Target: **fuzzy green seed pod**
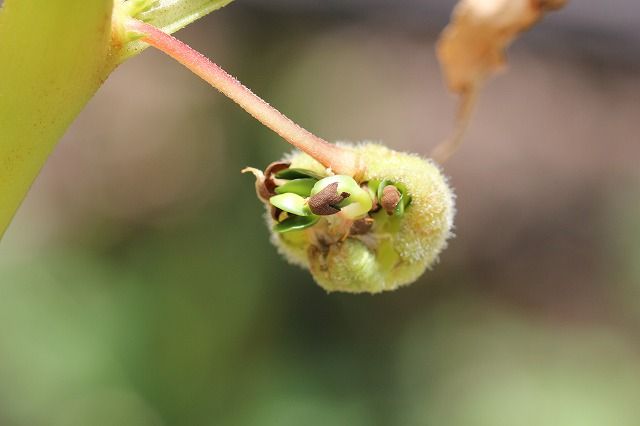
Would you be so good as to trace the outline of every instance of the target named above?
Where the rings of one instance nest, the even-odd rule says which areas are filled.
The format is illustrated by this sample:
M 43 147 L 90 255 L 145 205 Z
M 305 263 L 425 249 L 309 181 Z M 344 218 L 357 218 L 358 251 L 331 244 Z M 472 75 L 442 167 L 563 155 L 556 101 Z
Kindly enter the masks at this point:
M 266 215 L 269 227 L 272 231 L 272 241 L 289 261 L 309 269 L 317 283 L 328 291 L 338 291 L 354 293 L 376 293 L 397 288 L 412 283 L 435 263 L 441 251 L 445 248 L 453 225 L 454 209 L 454 196 L 445 178 L 437 165 L 416 155 L 397 152 L 378 144 L 364 143 L 352 147 L 366 167 L 358 183 L 367 194 L 375 193 L 364 184 L 371 182 L 390 182 L 405 190 L 411 201 L 400 214 L 391 215 L 382 208 L 374 206 L 365 219 L 357 221 L 341 212 L 330 216 L 324 216 L 313 226 L 305 229 L 282 233 L 272 230 L 276 223 L 271 214 Z M 294 152 L 284 160 L 294 169 L 310 170 L 323 177 L 331 174 L 321 164 L 304 153 Z

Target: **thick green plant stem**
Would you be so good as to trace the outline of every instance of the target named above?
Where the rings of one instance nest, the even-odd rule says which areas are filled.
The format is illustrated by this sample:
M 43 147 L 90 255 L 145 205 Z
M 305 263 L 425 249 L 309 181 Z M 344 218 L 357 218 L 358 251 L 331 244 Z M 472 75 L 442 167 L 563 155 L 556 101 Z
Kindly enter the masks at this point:
M 5 0 L 0 16 L 0 237 L 4 233 L 13 216 L 56 143 L 79 112 L 105 79 L 111 70 L 109 52 L 111 44 L 111 17 L 114 0 Z

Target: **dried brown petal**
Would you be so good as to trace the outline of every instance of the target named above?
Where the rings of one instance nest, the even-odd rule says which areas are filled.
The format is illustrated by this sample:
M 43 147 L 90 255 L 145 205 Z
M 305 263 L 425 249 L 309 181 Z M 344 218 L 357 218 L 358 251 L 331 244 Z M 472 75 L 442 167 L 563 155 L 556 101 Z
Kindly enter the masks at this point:
M 388 185 L 383 188 L 382 195 L 380 202 L 382 208 L 386 211 L 388 215 L 392 215 L 401 199 L 401 193 L 394 185 Z
M 266 189 L 272 197 L 275 193 L 276 184 L 274 181 L 273 176 L 280 171 L 289 168 L 290 164 L 289 162 L 276 161 L 268 165 L 264 172 L 265 180 L 264 184 Z
M 351 195 L 345 192 L 339 194 L 337 193 L 338 183 L 334 182 L 326 187 L 316 194 L 309 198 L 308 204 L 312 212 L 317 215 L 322 215 L 326 216 L 335 214 L 339 212 L 340 208 L 336 207 L 341 201 L 350 196 Z
M 251 167 L 247 167 L 243 169 L 242 168 L 241 173 L 251 173 L 256 177 L 255 186 L 256 194 L 259 199 L 263 202 L 267 203 L 271 195 L 269 191 L 265 185 L 265 177 L 262 171 Z
M 273 180 L 272 175 L 289 167 L 290 163 L 282 162 L 273 162 L 266 168 L 264 173 L 256 168 L 251 167 L 247 167 L 241 170 L 241 173 L 252 173 L 256 179 L 255 185 L 257 197 L 264 203 L 268 203 L 271 196 L 275 195 L 275 189 L 276 185 Z
M 281 171 L 290 167 L 290 162 L 277 161 L 269 164 L 265 170 L 265 177 L 271 177 L 271 175 L 275 174 Z

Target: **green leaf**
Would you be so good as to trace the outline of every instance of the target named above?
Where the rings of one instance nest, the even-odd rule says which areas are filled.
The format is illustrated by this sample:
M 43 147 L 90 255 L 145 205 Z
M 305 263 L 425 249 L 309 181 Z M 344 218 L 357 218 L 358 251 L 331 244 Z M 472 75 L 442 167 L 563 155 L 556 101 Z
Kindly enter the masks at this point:
M 282 233 L 293 231 L 306 229 L 314 225 L 321 219 L 317 216 L 313 215 L 304 217 L 302 216 L 291 216 L 279 223 L 274 226 L 274 230 L 277 232 Z
M 311 214 L 308 206 L 305 199 L 299 195 L 291 193 L 286 193 L 284 194 L 276 195 L 270 198 L 270 203 L 274 206 L 286 212 L 300 216 L 307 216 Z
M 381 181 L 377 188 L 377 199 L 380 200 L 382 199 L 383 191 L 384 187 L 385 187 L 391 184 L 391 183 L 389 180 L 385 179 Z
M 288 168 L 275 174 L 276 178 L 283 179 L 288 179 L 292 180 L 295 179 L 308 178 L 312 178 L 318 180 L 322 179 L 324 177 L 312 171 L 304 169 L 296 168 Z
M 112 0 L 5 0 L 0 16 L 0 236 L 1 236 L 56 143 L 76 116 L 106 78 L 113 67 L 110 57 Z
M 404 199 L 404 195 L 401 193 L 399 202 L 398 203 L 393 213 L 396 216 L 402 216 L 404 213 L 405 203 Z
M 150 8 L 134 17 L 148 23 L 170 34 L 179 30 L 210 13 L 225 6 L 234 0 L 157 0 Z M 123 60 L 140 52 L 146 48 L 147 44 L 141 41 L 136 41 L 128 43 L 120 58 Z
M 311 191 L 317 180 L 312 178 L 303 178 L 299 179 L 292 180 L 280 186 L 275 188 L 276 194 L 293 193 L 305 197 L 310 197 Z
M 118 31 L 112 32 L 114 0 L 5 0 L 0 12 L 0 238 L 4 232 L 53 148 L 73 120 L 119 62 L 143 49 L 146 45 L 138 41 L 121 46 Z M 228 4 L 232 0 L 158 0 L 152 7 L 136 15 L 168 32 L 174 32 L 210 12 Z M 119 15 L 144 10 L 145 1 L 135 2 L 129 10 L 120 0 L 116 0 L 116 10 Z

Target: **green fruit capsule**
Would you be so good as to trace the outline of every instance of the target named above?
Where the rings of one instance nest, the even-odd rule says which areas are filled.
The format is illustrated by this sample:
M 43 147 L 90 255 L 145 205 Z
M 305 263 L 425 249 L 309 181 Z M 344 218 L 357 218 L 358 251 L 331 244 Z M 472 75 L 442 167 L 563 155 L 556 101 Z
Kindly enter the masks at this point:
M 274 243 L 287 259 L 310 270 L 317 283 L 326 290 L 354 293 L 377 293 L 394 289 L 412 283 L 436 262 L 451 235 L 454 213 L 454 196 L 445 178 L 437 165 L 416 155 L 397 152 L 378 144 L 366 143 L 352 147 L 366 167 L 358 183 L 349 176 L 329 176 L 317 182 L 311 192 L 312 196 L 331 184 L 338 182 L 337 191 L 350 193 L 340 203 L 340 214 L 323 216 L 312 226 L 283 233 L 273 230 L 274 220 L 267 215 Z M 383 182 L 396 188 L 400 195 L 396 194 L 397 206 L 390 213 L 369 204 Z M 322 165 L 304 153 L 295 152 L 286 159 L 294 170 L 302 169 L 321 176 L 327 172 Z M 368 221 L 369 225 L 364 231 L 354 232 L 357 220 Z M 344 210 L 356 205 L 358 210 L 345 215 Z M 380 195 L 385 195 L 382 187 Z

